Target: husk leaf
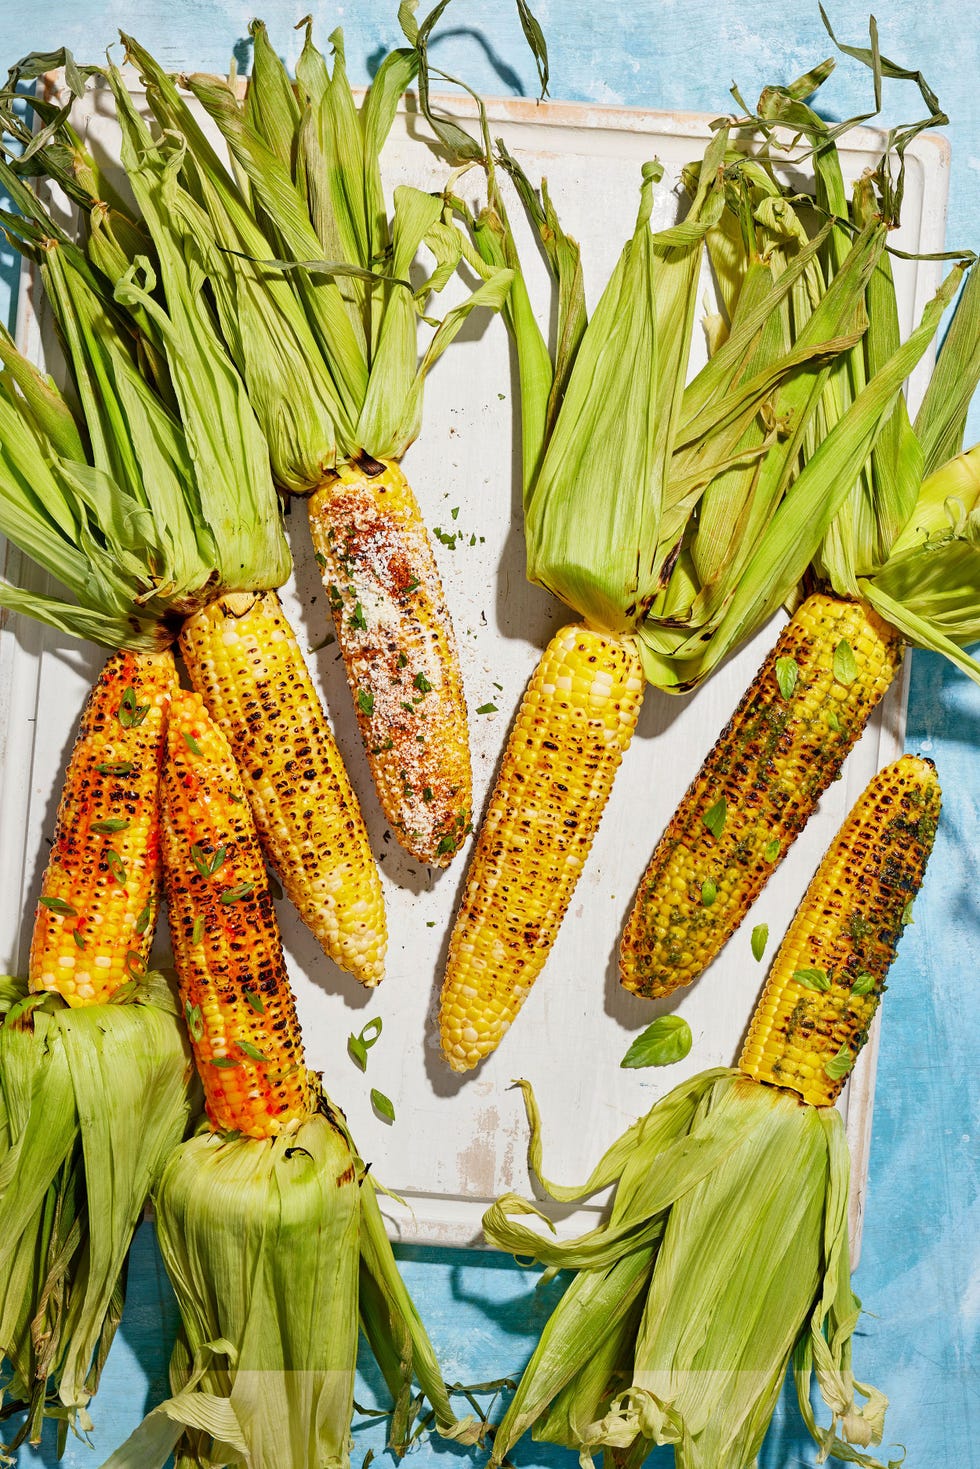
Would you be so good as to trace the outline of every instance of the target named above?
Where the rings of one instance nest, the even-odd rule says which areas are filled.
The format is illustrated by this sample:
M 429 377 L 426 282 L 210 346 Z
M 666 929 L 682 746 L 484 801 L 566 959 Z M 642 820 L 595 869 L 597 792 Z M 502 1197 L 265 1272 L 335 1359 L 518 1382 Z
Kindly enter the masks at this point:
M 12 1403 L 27 1405 L 28 1417 L 14 1443 L 39 1436 L 43 1418 L 51 1415 L 83 1431 L 92 1425 L 86 1411 L 121 1313 L 124 1259 L 151 1187 L 172 1148 L 182 1139 L 199 1102 L 187 1042 L 170 999 L 164 1009 L 144 1002 L 70 1010 L 50 995 L 33 1004 L 25 983 L 9 979 L 0 984 L 0 1010 L 7 1016 L 0 1029 L 0 1352 L 14 1368 L 5 1390 Z
M 679 1469 L 749 1469 L 759 1451 L 792 1353 L 800 1342 L 810 1343 L 796 1368 L 801 1385 L 816 1360 L 818 1383 L 835 1417 L 829 1431 L 817 1427 L 811 1409 L 807 1421 L 822 1448 L 843 1432 L 852 1463 L 879 1465 L 861 1449 L 880 1440 L 882 1397 L 855 1384 L 850 1372 L 850 1340 L 860 1309 L 850 1289 L 846 1231 L 848 1170 L 840 1116 L 806 1106 L 793 1096 L 724 1070 L 705 1073 L 672 1092 L 606 1154 L 589 1183 L 607 1182 L 618 1165 L 619 1179 L 608 1223 L 578 1241 L 552 1242 L 513 1219 L 521 1203 L 505 1197 L 488 1211 L 484 1228 L 490 1241 L 523 1257 L 579 1270 L 552 1315 L 494 1439 L 493 1464 L 499 1464 L 529 1425 L 535 1438 L 578 1450 L 585 1464 L 597 1450 L 614 1449 L 635 1464 L 655 1444 L 673 1444 Z M 525 1083 L 534 1159 L 540 1159 L 539 1119 Z M 614 1245 L 607 1253 L 591 1245 L 584 1265 L 582 1244 L 605 1232 Z M 712 1161 L 706 1169 L 691 1169 L 691 1159 L 699 1150 Z M 855 1394 L 869 1396 L 864 1417 L 855 1405 Z

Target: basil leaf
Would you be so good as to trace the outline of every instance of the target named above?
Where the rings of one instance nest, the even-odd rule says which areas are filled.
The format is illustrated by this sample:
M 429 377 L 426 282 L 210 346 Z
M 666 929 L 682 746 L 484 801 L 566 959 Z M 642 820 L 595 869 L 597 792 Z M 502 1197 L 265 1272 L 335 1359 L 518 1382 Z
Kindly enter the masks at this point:
M 836 645 L 833 656 L 833 671 L 835 679 L 841 684 L 849 685 L 856 679 L 858 672 L 855 656 L 850 645 L 846 640 L 842 639 Z
M 871 992 L 875 986 L 875 978 L 872 974 L 865 972 L 861 972 L 856 978 L 851 987 L 851 995 L 863 996 Z
M 856 1059 L 847 1046 L 842 1046 L 836 1056 L 826 1062 L 823 1068 L 828 1077 L 834 1080 L 839 1080 L 846 1076 L 853 1066 Z
M 765 861 L 772 863 L 776 862 L 780 855 L 780 850 L 781 844 L 779 838 L 772 838 L 767 842 L 762 854 Z
M 702 883 L 701 892 L 702 903 L 704 907 L 710 907 L 716 901 L 717 895 L 717 886 L 712 880 L 708 879 Z
M 394 1122 L 395 1118 L 394 1106 L 388 1097 L 373 1087 L 370 1093 L 372 1105 L 379 1114 L 390 1122 Z
M 620 1064 L 621 1068 L 630 1069 L 669 1065 L 681 1060 L 691 1051 L 692 1035 L 688 1022 L 680 1016 L 668 1015 L 657 1019 L 633 1041 Z
M 767 924 L 763 923 L 755 926 L 752 931 L 751 938 L 751 951 L 756 961 L 761 961 L 769 938 L 769 928 Z
M 817 968 L 807 967 L 794 971 L 792 978 L 801 985 L 807 988 L 822 992 L 830 991 L 830 982 L 825 972 Z
M 799 673 L 798 665 L 795 659 L 791 657 L 784 657 L 776 660 L 775 668 L 777 684 L 783 699 L 788 701 L 792 696 L 798 683 Z
M 720 838 L 727 816 L 727 805 L 726 800 L 723 795 L 709 809 L 702 818 L 703 824 L 716 839 Z

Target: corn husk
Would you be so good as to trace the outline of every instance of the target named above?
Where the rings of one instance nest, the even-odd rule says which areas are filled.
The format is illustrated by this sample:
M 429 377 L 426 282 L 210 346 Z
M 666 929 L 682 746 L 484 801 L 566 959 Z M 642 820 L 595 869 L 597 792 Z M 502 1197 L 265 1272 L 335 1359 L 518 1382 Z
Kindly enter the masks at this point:
M 913 426 L 902 395 L 903 380 L 931 343 L 941 317 L 963 280 L 968 258 L 953 268 L 907 340 L 900 337 L 894 281 L 888 255 L 880 254 L 865 286 L 868 331 L 833 361 L 802 439 L 795 480 L 780 498 L 758 494 L 746 502 L 738 479 L 720 514 L 721 533 L 708 540 L 717 482 L 706 492 L 675 580 L 644 629 L 644 642 L 660 657 L 665 687 L 691 688 L 781 601 L 792 604 L 809 556 L 812 576 L 842 597 L 862 598 L 902 631 L 911 644 L 940 651 L 975 679 L 978 666 L 961 648 L 976 637 L 977 574 L 967 521 L 974 501 L 968 465 L 941 462 L 960 447 L 969 402 L 980 375 L 977 329 L 980 283 L 970 271 L 923 404 Z M 813 220 L 825 219 L 820 244 L 798 290 L 789 295 L 791 335 L 807 330 L 815 300 L 831 289 L 850 252 L 850 232 L 879 225 L 900 202 L 900 190 L 890 181 L 888 153 L 874 175 L 860 179 L 849 202 L 831 128 L 791 89 L 764 93 L 755 121 L 765 128 L 774 121 L 788 123 L 814 147 L 815 201 L 809 220 L 773 184 L 770 158 L 741 174 L 742 201 L 733 201 L 707 243 L 733 326 L 754 300 L 756 266 L 744 240 L 746 216 L 772 233 L 776 219 L 802 243 L 813 235 Z M 889 135 L 894 155 L 900 159 L 918 124 Z M 737 525 L 752 533 L 731 536 L 726 550 L 725 526 Z M 937 105 L 922 83 L 924 100 Z M 929 123 L 945 120 L 937 110 Z
M 26 981 L 0 979 L 0 1313 L 0 1354 L 11 1366 L 0 1400 L 4 1415 L 26 1407 L 27 1417 L 8 1447 L 39 1439 L 44 1417 L 57 1418 L 62 1447 L 70 1427 L 83 1433 L 93 1426 L 87 1410 L 120 1317 L 125 1256 L 149 1193 L 168 1155 L 185 1135 L 199 1104 L 186 1038 L 168 983 L 159 975 L 148 975 L 126 1002 L 71 1010 L 54 994 L 28 995 Z
M 780 185 L 777 123 L 805 135 L 812 113 L 803 102 L 834 69 L 828 61 L 783 88 L 767 88 L 756 115 L 718 123 L 703 160 L 690 174 L 692 203 L 685 222 L 649 239 L 638 226 L 591 321 L 586 318 L 579 248 L 562 230 L 546 185 L 536 189 L 500 142 L 491 149 L 482 111 L 482 143 L 434 112 L 429 98 L 427 48 L 403 15 L 403 28 L 419 52 L 419 106 L 460 169 L 481 165 L 488 179 L 488 206 L 476 215 L 452 195 L 481 258 L 516 273 L 503 313 L 514 339 L 520 385 L 528 573 L 591 622 L 612 632 L 635 631 L 648 681 L 677 693 L 692 688 L 795 592 L 879 436 L 895 419 L 903 379 L 927 347 L 961 277 L 954 271 L 907 343 L 876 347 L 875 372 L 848 384 L 830 443 L 821 444 L 824 401 L 857 359 L 898 198 L 852 225 L 836 217 L 842 185 L 834 140 L 861 117 L 814 135 L 815 209 Z M 498 177 L 509 174 L 554 274 L 557 329 L 552 353 L 535 321 Z M 703 245 L 721 287 L 723 312 L 710 323 L 711 360 L 685 387 Z M 900 153 L 919 124 L 889 138 L 888 148 Z M 645 224 L 652 173 L 644 181 L 640 225 Z M 879 57 L 876 77 L 898 74 Z
M 343 1119 L 326 1104 L 289 1134 L 261 1140 L 202 1131 L 171 1154 L 154 1195 L 158 1240 L 180 1308 L 182 1331 L 171 1362 L 172 1397 L 154 1409 L 103 1469 L 161 1469 L 174 1450 L 177 1469 L 246 1464 L 252 1469 L 336 1469 L 349 1463 L 359 1320 L 394 1397 L 389 1442 L 398 1453 L 407 1448 L 422 1401 L 413 1394 L 413 1376 L 431 1404 L 440 1435 L 474 1443 L 479 1425 L 455 1417 L 427 1335 L 397 1271 L 369 1177 L 353 1149 Z
M 0 604 L 109 647 L 151 648 L 170 645 L 183 618 L 222 591 L 265 590 L 286 580 L 290 563 L 264 441 L 208 312 L 192 240 L 176 218 L 155 261 L 139 255 L 112 286 L 63 232 L 34 192 L 0 159 L 0 178 L 21 213 L 0 212 L 7 238 L 37 263 L 62 341 L 72 384 L 66 394 L 21 357 L 8 333 L 0 335 L 0 532 L 54 578 L 64 591 L 48 595 L 0 584 Z M 163 383 L 147 372 L 147 353 L 152 353 Z
M 331 34 L 332 65 L 314 45 L 310 22 L 293 83 L 273 48 L 261 21 L 254 21 L 254 69 L 245 101 L 221 78 L 195 74 L 184 79 L 227 143 L 239 180 L 231 178 L 176 87 L 153 57 L 130 36 L 124 37 L 130 59 L 139 67 L 162 137 L 156 140 L 135 112 L 118 71 L 107 73 L 124 126 L 126 168 L 143 205 L 170 169 L 181 174 L 180 192 L 168 195 L 190 217 L 206 260 L 224 335 L 268 440 L 276 480 L 286 489 L 303 494 L 315 489 L 337 464 L 364 455 L 399 460 L 420 431 L 425 378 L 475 308 L 499 309 L 510 287 L 511 272 L 475 261 L 480 279 L 474 290 L 439 320 L 430 320 L 431 304 L 463 259 L 465 241 L 438 197 L 407 186 L 395 189 L 390 216 L 383 192 L 379 159 L 400 99 L 415 75 L 415 51 L 398 49 L 385 57 L 359 110 L 347 81 L 342 31 Z M 434 263 L 417 285 L 408 276 L 422 246 Z M 422 350 L 419 345 L 420 320 L 434 328 Z M 182 139 L 175 159 L 174 135 Z
M 881 1441 L 885 1398 L 852 1376 L 850 1343 L 861 1309 L 850 1287 L 847 1232 L 848 1163 L 841 1116 L 727 1070 L 715 1069 L 677 1087 L 609 1149 L 585 1186 L 558 1189 L 540 1175 L 540 1123 L 530 1086 L 522 1081 L 531 1129 L 531 1162 L 547 1193 L 568 1202 L 615 1181 L 616 1193 L 608 1222 L 578 1240 L 557 1243 L 519 1221 L 518 1215 L 540 1212 L 513 1194 L 500 1198 L 483 1219 L 488 1241 L 523 1258 L 578 1272 L 549 1321 L 494 1439 L 492 1464 L 500 1464 L 527 1427 L 535 1439 L 578 1450 L 584 1464 L 598 1451 L 615 1449 L 617 1462 L 639 1464 L 654 1445 L 673 1444 L 677 1469 L 746 1469 L 755 1462 L 792 1357 L 802 1411 L 822 1451 L 868 1467 L 882 1463 L 864 1449 Z M 818 1429 L 808 1400 L 813 1371 L 832 1423 Z

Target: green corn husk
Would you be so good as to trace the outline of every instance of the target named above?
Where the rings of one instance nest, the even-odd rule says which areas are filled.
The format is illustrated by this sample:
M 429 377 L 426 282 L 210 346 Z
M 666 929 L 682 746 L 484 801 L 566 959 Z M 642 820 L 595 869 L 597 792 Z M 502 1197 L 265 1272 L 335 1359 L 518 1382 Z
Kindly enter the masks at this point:
M 917 421 L 912 425 L 900 390 L 907 373 L 930 344 L 944 308 L 954 299 L 970 257 L 953 268 L 906 342 L 900 338 L 894 282 L 888 255 L 880 255 L 866 284 L 867 333 L 833 360 L 800 447 L 802 456 L 795 482 L 758 518 L 758 494 L 751 507 L 757 532 L 730 540 L 721 576 L 711 574 L 710 510 L 719 485 L 708 489 L 671 586 L 642 633 L 651 658 L 659 658 L 666 688 L 691 689 L 782 601 L 792 603 L 805 573 L 841 597 L 865 599 L 913 644 L 940 651 L 976 680 L 980 669 L 959 646 L 976 638 L 980 568 L 970 541 L 969 512 L 975 502 L 969 471 L 941 461 L 960 447 L 969 402 L 980 376 L 977 322 L 980 311 L 980 278 L 971 269 Z M 850 233 L 879 221 L 899 202 L 884 158 L 875 176 L 859 179 L 849 207 L 832 129 L 791 89 L 772 89 L 764 95 L 755 124 L 788 123 L 814 147 L 815 215 L 832 223 L 804 280 L 808 288 L 790 295 L 792 335 L 806 330 L 818 293 L 830 290 L 848 255 Z M 765 170 L 749 170 L 742 175 L 743 191 L 709 239 L 709 250 L 733 326 L 754 300 L 753 264 L 744 239 L 746 214 L 758 224 L 777 203 L 783 226 L 793 212 Z M 737 488 L 721 515 L 723 547 L 725 524 L 746 524 Z M 889 136 L 899 159 L 919 124 Z M 814 226 L 794 223 L 802 242 Z M 734 582 L 730 568 L 741 557 L 743 570 Z M 963 510 L 955 504 L 960 489 L 967 491 Z M 656 623 L 667 608 L 669 628 Z
M 171 644 L 183 618 L 224 591 L 266 590 L 284 582 L 291 565 L 264 441 L 230 362 L 201 303 L 204 282 L 190 233 L 175 219 L 156 263 L 140 255 L 112 287 L 64 233 L 27 185 L 0 158 L 0 180 L 21 213 L 0 213 L 7 239 L 37 263 L 67 356 L 75 405 L 19 354 L 9 334 L 0 330 L 0 532 L 65 589 L 57 595 L 0 583 L 0 604 L 110 648 L 150 649 Z M 165 375 L 163 392 L 146 375 L 148 351 Z M 160 305 L 158 284 L 165 286 L 167 308 Z
M 222 79 L 198 74 L 184 79 L 227 142 L 240 183 L 231 178 L 177 88 L 154 58 L 129 35 L 123 39 L 147 86 L 148 102 L 165 136 L 157 141 L 136 114 L 117 70 L 107 72 L 124 126 L 127 170 L 142 202 L 170 168 L 180 173 L 180 191 L 170 196 L 195 217 L 224 334 L 268 440 L 276 480 L 287 490 L 308 495 L 337 464 L 366 454 L 375 459 L 400 459 L 419 433 L 425 377 L 475 308 L 499 309 L 510 287 L 511 272 L 469 258 L 481 278 L 474 291 L 439 320 L 424 352 L 418 350 L 417 327 L 464 257 L 466 243 L 439 199 L 407 186 L 396 188 L 390 221 L 381 182 L 380 158 L 399 100 L 415 76 L 415 51 L 397 49 L 384 59 L 359 111 L 347 80 L 342 31 L 331 34 L 332 66 L 313 43 L 311 22 L 293 83 L 270 43 L 263 22 L 254 21 L 254 68 L 245 101 Z M 409 270 L 422 245 L 434 256 L 434 267 L 418 285 L 408 282 Z M 182 138 L 179 160 L 173 157 L 173 136 Z
M 199 1105 L 188 1045 L 169 985 L 160 975 L 150 974 L 126 1002 L 70 1010 L 56 995 L 29 995 L 25 980 L 0 979 L 0 1309 L 0 1353 L 8 1367 L 0 1392 L 0 1418 L 27 1409 L 25 1422 L 6 1448 L 10 1452 L 27 1439 L 38 1443 L 44 1417 L 59 1420 L 59 1448 L 63 1449 L 69 1429 L 83 1433 L 93 1426 L 87 1410 L 122 1311 L 122 1275 L 131 1237 L 166 1158 L 185 1135 Z
M 537 191 L 500 141 L 491 148 L 487 120 L 481 108 L 482 142 L 433 112 L 429 97 L 428 30 L 402 11 L 403 30 L 418 52 L 420 109 L 460 169 L 483 167 L 488 183 L 488 206 L 477 215 L 452 196 L 482 259 L 515 272 L 503 313 L 514 340 L 520 386 L 528 574 L 606 631 L 635 633 L 647 681 L 669 692 L 690 691 L 785 602 L 791 601 L 837 515 L 854 513 L 854 489 L 879 438 L 903 443 L 900 396 L 905 377 L 926 350 L 961 280 L 962 268 L 953 270 L 906 343 L 879 329 L 891 280 L 883 252 L 902 197 L 889 169 L 924 123 L 891 132 L 875 180 L 862 183 L 862 211 L 850 222 L 835 142 L 864 116 L 830 127 L 805 102 L 834 70 L 829 60 L 786 86 L 766 88 L 756 114 L 718 123 L 702 163 L 688 174 L 692 204 L 685 222 L 651 238 L 638 228 L 591 320 L 587 320 L 578 247 L 563 231 L 545 184 Z M 557 330 L 552 353 L 534 318 L 497 176 L 510 175 L 556 281 Z M 721 289 L 723 314 L 709 323 L 710 361 L 684 385 L 702 241 Z M 781 146 L 776 123 L 811 143 L 816 196 L 812 204 L 778 182 Z M 884 58 L 843 48 L 874 67 L 877 108 L 883 76 L 907 75 Z M 908 509 L 908 474 L 897 507 L 876 500 L 875 532 Z M 931 91 L 919 82 L 931 123 L 944 121 Z M 634 363 L 650 365 L 638 381 Z M 875 340 L 863 343 L 870 318 Z M 648 172 L 640 223 L 647 213 Z
M 265 1140 L 201 1132 L 171 1154 L 154 1194 L 158 1239 L 181 1313 L 182 1333 L 171 1362 L 172 1397 L 155 1409 L 102 1469 L 160 1469 L 176 1448 L 176 1469 L 208 1469 L 245 1463 L 252 1469 L 339 1469 L 349 1463 L 359 1318 L 394 1398 L 389 1441 L 396 1453 L 406 1450 L 421 1402 L 412 1395 L 413 1376 L 432 1405 L 439 1434 L 463 1443 L 476 1442 L 481 1425 L 455 1417 L 427 1335 L 398 1274 L 369 1179 L 340 1116 L 327 1103 L 290 1134 Z
M 579 1272 L 555 1309 L 494 1438 L 492 1465 L 500 1465 L 527 1427 L 535 1439 L 577 1449 L 586 1464 L 598 1450 L 613 1451 L 614 1461 L 639 1465 L 654 1445 L 673 1444 L 677 1469 L 746 1469 L 755 1462 L 792 1357 L 801 1408 L 822 1452 L 875 1469 L 883 1466 L 863 1449 L 881 1441 L 886 1400 L 878 1391 L 853 1378 L 850 1342 L 861 1308 L 850 1287 L 847 1224 L 849 1166 L 841 1116 L 729 1070 L 714 1070 L 677 1087 L 610 1149 L 582 1189 L 557 1189 L 540 1174 L 540 1123 L 530 1086 L 522 1081 L 531 1129 L 531 1163 L 550 1196 L 571 1201 L 612 1180 L 618 1185 L 609 1222 L 574 1242 L 549 1241 L 511 1216 L 540 1211 L 512 1194 L 499 1199 L 484 1217 L 485 1235 L 495 1246 L 547 1264 L 549 1274 L 566 1267 Z M 833 1416 L 831 1427 L 817 1429 L 808 1399 L 814 1363 L 818 1387 Z

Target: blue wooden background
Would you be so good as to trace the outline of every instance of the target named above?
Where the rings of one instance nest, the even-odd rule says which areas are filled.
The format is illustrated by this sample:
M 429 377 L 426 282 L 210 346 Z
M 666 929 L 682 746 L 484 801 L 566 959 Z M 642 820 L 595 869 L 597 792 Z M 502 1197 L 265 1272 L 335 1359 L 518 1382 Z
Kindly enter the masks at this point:
M 980 889 L 976 851 L 980 825 L 980 692 L 932 655 L 915 654 L 907 745 L 936 759 L 947 798 L 932 870 L 894 972 L 887 1006 L 879 1070 L 864 1247 L 856 1284 L 866 1307 L 855 1349 L 858 1372 L 892 1397 L 887 1442 L 904 1444 L 912 1469 L 965 1469 L 980 1465 L 980 1382 L 977 1371 L 980 1304 L 980 1216 L 976 1006 Z M 832 50 L 814 3 L 775 6 L 763 0 L 538 0 L 535 9 L 549 36 L 554 98 L 724 112 L 733 79 L 752 100 L 765 82 L 790 80 Z M 401 1249 L 400 1262 L 452 1380 L 479 1381 L 519 1372 L 558 1288 L 535 1293 L 534 1277 L 499 1255 Z M 238 0 L 48 0 L 40 7 L 0 0 L 0 68 L 27 52 L 68 44 L 81 60 L 95 59 L 114 39 L 117 25 L 132 31 L 171 68 L 226 70 L 231 52 L 247 67 L 249 7 Z M 923 70 L 949 114 L 953 159 L 948 241 L 980 248 L 980 25 L 975 8 L 952 0 L 885 0 L 877 12 L 883 52 Z M 64 1461 L 68 1466 L 97 1465 L 165 1391 L 166 1346 L 174 1311 L 151 1231 L 144 1226 L 136 1244 L 126 1313 L 96 1406 L 98 1452 L 73 1442 Z M 509 0 L 456 0 L 432 59 L 491 93 L 534 92 L 534 75 Z M 365 82 L 383 51 L 398 40 L 395 0 L 326 4 L 314 2 L 320 42 L 338 22 L 344 25 L 352 79 Z M 786 1395 L 760 1462 L 760 1469 L 783 1469 L 817 1462 Z M 843 118 L 865 110 L 869 82 L 863 68 L 845 61 L 822 95 L 827 113 Z M 292 62 L 300 45 L 291 28 L 310 7 L 310 0 L 269 0 L 263 13 L 279 51 Z M 862 45 L 868 31 L 863 0 L 827 0 L 840 39 Z M 512 1456 L 519 1466 L 574 1465 L 573 1455 L 524 1443 Z M 467 1453 L 432 1441 L 414 1451 L 416 1466 L 476 1461 Z M 17 263 L 0 251 L 0 311 L 8 310 Z M 355 1462 L 382 1443 L 377 1427 L 357 1428 Z M 21 1454 L 23 1466 L 55 1462 L 48 1446 Z M 370 1403 L 376 1385 L 368 1372 L 358 1398 Z M 885 121 L 901 118 L 902 100 L 886 108 Z M 980 412 L 974 411 L 969 439 L 980 439 Z M 669 1450 L 650 1461 L 669 1465 Z

